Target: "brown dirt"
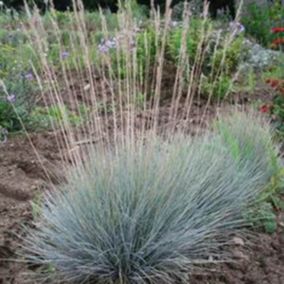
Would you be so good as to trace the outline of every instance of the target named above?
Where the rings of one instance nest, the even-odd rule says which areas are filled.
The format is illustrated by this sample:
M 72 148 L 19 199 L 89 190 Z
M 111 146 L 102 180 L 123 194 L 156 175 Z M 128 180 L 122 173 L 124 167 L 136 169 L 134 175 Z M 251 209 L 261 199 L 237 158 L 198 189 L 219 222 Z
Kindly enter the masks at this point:
M 31 202 L 37 195 L 50 188 L 50 181 L 43 170 L 38 158 L 31 147 L 28 139 L 24 137 L 16 137 L 8 140 L 7 144 L 0 144 L 0 284 L 19 284 L 26 283 L 30 284 L 35 283 L 28 275 L 33 271 L 26 265 L 21 263 L 19 258 L 16 258 L 16 253 L 19 246 L 19 236 L 23 235 L 22 225 L 31 225 L 32 219 L 32 209 Z M 284 212 L 279 212 L 279 224 L 277 232 L 272 235 L 268 235 L 260 232 L 255 234 L 253 241 L 245 241 L 245 244 L 239 244 L 232 247 L 232 251 L 236 258 L 236 262 L 228 264 L 219 264 L 213 267 L 213 271 L 193 276 L 190 283 L 231 284 L 280 284 L 284 283 Z M 56 183 L 62 176 L 60 171 L 58 170 L 61 162 L 61 157 L 56 147 L 55 137 L 50 133 L 32 135 L 31 139 L 36 148 L 44 166 L 47 169 L 53 183 Z M 199 116 L 201 111 L 192 111 L 192 126 L 200 125 Z M 167 124 L 167 108 L 165 107 L 161 113 L 161 125 Z M 209 108 L 206 121 L 215 115 L 216 110 Z
M 230 248 L 232 254 L 235 258 L 235 262 L 225 264 L 217 265 L 213 268 L 213 272 L 193 277 L 193 281 L 191 283 L 196 284 L 200 283 L 221 284 L 280 284 L 284 283 L 284 230 L 283 228 L 284 212 L 279 213 L 279 223 L 277 232 L 271 235 L 260 232 L 254 234 L 256 235 L 251 239 L 244 241 L 244 244 L 237 244 Z
M 45 173 L 37 157 L 32 148 L 29 140 L 25 137 L 17 137 L 4 144 L 0 144 L 0 239 L 0 284 L 17 283 L 19 284 L 24 283 L 22 277 L 18 278 L 21 271 L 28 272 L 26 266 L 14 260 L 20 237 L 23 233 L 23 226 L 31 224 L 32 218 L 32 209 L 31 202 L 36 195 L 41 193 L 50 187 L 50 180 Z M 50 134 L 31 136 L 32 141 L 36 147 L 42 160 L 43 166 L 48 170 L 49 176 L 53 177 L 52 182 L 56 182 L 60 176 L 60 172 L 56 171 L 57 166 L 60 162 L 60 156 L 56 150 L 54 137 Z

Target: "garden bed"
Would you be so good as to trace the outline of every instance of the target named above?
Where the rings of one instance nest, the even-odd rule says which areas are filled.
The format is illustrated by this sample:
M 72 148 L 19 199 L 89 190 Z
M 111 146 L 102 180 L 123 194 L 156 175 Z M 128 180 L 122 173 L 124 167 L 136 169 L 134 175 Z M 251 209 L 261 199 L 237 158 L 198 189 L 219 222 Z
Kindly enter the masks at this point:
M 204 20 L 197 15 L 187 18 L 186 14 L 176 22 L 166 12 L 165 19 L 153 12 L 151 17 L 136 5 L 122 8 L 117 14 L 90 12 L 82 13 L 79 20 L 77 12 L 60 13 L 52 10 L 43 16 L 33 10 L 31 18 L 20 15 L 17 21 L 4 11 L 1 20 L 8 28 L 0 33 L 0 135 L 0 284 L 66 283 L 62 278 L 79 283 L 97 283 L 98 279 L 105 283 L 187 283 L 199 283 L 222 284 L 229 283 L 284 284 L 284 224 L 283 169 L 277 156 L 283 156 L 283 148 L 279 153 L 273 143 L 283 143 L 283 71 L 281 46 L 269 46 L 275 35 L 270 31 L 284 11 L 278 2 L 270 8 L 272 12 L 261 16 L 275 21 L 262 28 L 257 6 L 251 8 L 258 25 L 252 27 L 249 18 L 242 18 L 245 27 L 239 22 Z M 270 118 L 275 127 L 275 136 L 263 117 Z M 262 29 L 265 33 L 267 42 L 262 42 Z
M 14 260 L 20 240 L 16 235 L 22 235 L 22 226 L 30 226 L 33 218 L 31 202 L 36 195 L 48 189 L 48 182 L 43 173 L 37 158 L 31 149 L 30 142 L 25 137 L 16 137 L 11 139 L 5 144 L 0 144 L 0 212 L 1 216 L 0 225 L 0 259 L 7 258 Z M 207 267 L 201 272 L 197 271 L 190 283 L 202 283 L 219 284 L 224 283 L 237 284 L 241 283 L 254 284 L 280 284 L 284 282 L 284 212 L 278 212 L 278 231 L 270 235 L 260 232 L 254 232 L 254 237 L 247 240 L 239 241 L 236 237 L 236 245 L 231 248 L 236 258 L 234 263 L 217 265 L 213 267 Z M 35 283 L 28 274 L 33 273 L 37 268 L 29 268 L 26 264 L 20 263 L 21 259 L 16 258 L 15 261 L 0 261 L 0 283 L 5 284 L 12 283 L 16 284 L 29 283 L 27 284 Z M 39 152 L 40 156 L 45 158 L 46 164 L 58 164 L 60 161 L 60 157 L 54 146 L 55 143 L 53 134 L 41 134 L 33 135 L 32 139 Z M 60 171 L 53 168 L 54 176 L 60 176 Z
M 46 176 L 42 168 L 39 158 L 49 173 L 53 184 L 57 184 L 62 178 L 62 160 L 56 145 L 56 135 L 61 135 L 58 131 L 31 134 L 29 139 L 22 135 L 17 135 L 8 139 L 7 143 L 0 144 L 0 212 L 1 216 L 0 225 L 0 284 L 12 283 L 16 284 L 29 283 L 38 283 L 33 278 L 32 274 L 40 268 L 21 263 L 21 259 L 16 254 L 23 235 L 23 226 L 32 226 L 34 214 L 32 203 L 40 194 L 51 189 L 50 181 Z M 261 229 L 250 232 L 248 239 L 243 239 L 236 236 L 234 241 L 235 245 L 229 248 L 235 258 L 233 263 L 222 263 L 196 270 L 190 278 L 190 283 L 206 283 L 215 284 L 228 283 L 232 284 L 247 283 L 256 284 L 263 283 L 280 284 L 284 282 L 284 211 L 277 212 L 277 231 L 272 234 L 266 234 Z M 194 129 L 200 128 L 200 118 L 204 111 L 204 104 L 194 102 L 190 122 L 187 128 L 194 135 Z M 217 112 L 216 106 L 212 105 L 207 108 L 203 127 L 207 128 Z M 160 127 L 166 126 L 170 105 L 165 102 L 160 112 Z M 249 106 L 246 94 L 235 96 L 235 102 L 240 103 L 246 102 L 242 105 L 243 109 Z M 257 92 L 258 95 L 252 96 L 253 100 L 268 99 L 267 92 Z M 231 103 L 224 103 L 220 111 L 225 112 L 231 107 Z M 31 141 L 37 150 L 38 156 L 31 147 Z M 142 112 L 137 117 L 141 118 L 148 115 Z M 6 262 L 2 259 L 11 259 Z

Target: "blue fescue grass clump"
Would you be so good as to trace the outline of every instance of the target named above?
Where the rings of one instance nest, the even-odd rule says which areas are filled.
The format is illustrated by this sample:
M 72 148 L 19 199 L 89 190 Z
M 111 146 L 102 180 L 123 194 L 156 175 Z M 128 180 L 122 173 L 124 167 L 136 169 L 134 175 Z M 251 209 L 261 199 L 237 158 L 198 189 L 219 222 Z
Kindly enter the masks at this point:
M 251 121 L 251 115 L 239 114 L 231 119 L 221 121 L 216 131 L 194 139 L 180 134 L 165 141 L 153 136 L 147 143 L 116 145 L 116 151 L 103 152 L 91 149 L 89 160 L 84 166 L 75 168 L 68 174 L 68 183 L 45 197 L 45 203 L 40 217 L 36 223 L 36 229 L 29 233 L 24 245 L 25 255 L 30 262 L 52 266 L 63 279 L 75 283 L 172 283 L 176 281 L 186 282 L 188 273 L 194 265 L 230 258 L 220 247 L 227 243 L 232 233 L 244 225 L 243 213 L 262 191 L 269 181 L 274 171 L 271 161 L 272 152 L 276 155 L 272 144 L 268 127 L 257 120 Z

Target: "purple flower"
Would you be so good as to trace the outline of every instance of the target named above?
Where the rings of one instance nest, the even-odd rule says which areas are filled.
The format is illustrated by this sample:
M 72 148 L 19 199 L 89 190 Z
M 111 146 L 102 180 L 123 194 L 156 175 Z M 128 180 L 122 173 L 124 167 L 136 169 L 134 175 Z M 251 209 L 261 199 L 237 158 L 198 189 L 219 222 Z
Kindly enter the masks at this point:
M 117 47 L 117 40 L 114 36 L 114 38 L 105 40 L 102 40 L 100 44 L 98 46 L 99 51 L 102 53 L 106 53 L 111 49 L 113 49 Z
M 16 100 L 16 95 L 14 94 L 10 94 L 12 95 L 8 95 L 6 98 L 9 103 L 14 103 Z
M 241 33 L 245 31 L 245 27 L 240 23 L 238 23 L 240 22 L 236 23 L 236 28 L 239 33 Z
M 0 126 L 0 143 L 4 143 L 3 144 L 7 142 L 8 136 L 8 130 L 4 128 L 1 128 Z
M 63 59 L 67 59 L 69 56 L 70 55 L 68 51 L 63 51 L 61 54 L 61 58 Z
M 114 38 L 110 40 L 107 40 L 105 44 L 107 45 L 105 46 L 108 46 L 110 48 L 116 48 L 117 41 L 116 38 Z
M 32 81 L 34 78 L 33 74 L 30 72 L 26 74 L 25 74 L 24 78 L 27 80 Z
M 245 31 L 245 27 L 239 22 L 231 22 L 230 25 L 230 27 L 233 32 L 233 33 L 238 34 L 239 34 Z
M 102 44 L 99 44 L 98 48 L 101 53 L 106 53 L 110 50 L 109 49 L 106 45 Z

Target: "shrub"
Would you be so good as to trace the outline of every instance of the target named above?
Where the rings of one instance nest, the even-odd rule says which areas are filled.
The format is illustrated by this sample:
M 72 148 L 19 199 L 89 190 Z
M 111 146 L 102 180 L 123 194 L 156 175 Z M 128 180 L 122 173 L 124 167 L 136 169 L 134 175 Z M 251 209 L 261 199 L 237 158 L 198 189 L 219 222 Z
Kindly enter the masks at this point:
M 201 93 L 204 97 L 216 99 L 224 99 L 230 92 L 234 84 L 234 75 L 238 70 L 245 53 L 245 49 L 243 47 L 243 36 L 236 34 L 238 36 L 232 37 L 229 31 L 223 29 L 220 33 L 213 29 L 213 24 L 209 21 L 204 21 L 200 19 L 190 19 L 190 26 L 186 35 L 185 44 L 187 60 L 183 60 L 182 65 L 188 64 L 190 70 L 198 69 L 199 73 L 195 71 L 195 81 L 200 85 Z M 177 27 L 172 29 L 169 33 L 167 44 L 167 52 L 170 60 L 176 65 L 178 65 L 179 58 L 181 55 L 181 48 L 184 43 L 183 42 L 184 27 Z M 189 77 L 186 73 L 184 77 Z
M 8 131 L 16 131 L 22 129 L 22 126 L 17 115 L 14 110 L 12 105 L 6 100 L 2 98 L 0 100 L 0 129 L 5 129 Z M 24 118 L 28 115 L 24 112 L 19 115 L 23 118 Z
M 260 110 L 263 112 L 268 112 L 272 117 L 272 121 L 280 137 L 283 137 L 284 133 L 284 128 L 283 124 L 284 120 L 284 86 L 283 61 L 284 57 L 282 55 L 279 59 L 279 63 L 271 66 L 269 70 L 268 70 L 262 74 L 264 82 L 270 86 L 274 95 L 272 101 L 267 104 L 262 106 Z
M 83 105 L 80 106 L 80 112 L 78 115 L 70 111 L 66 106 L 61 106 L 56 105 L 48 107 L 35 107 L 29 115 L 28 119 L 25 124 L 25 127 L 29 130 L 38 130 L 36 131 L 42 130 L 59 128 L 65 118 L 68 120 L 72 126 L 78 126 L 82 124 L 86 118 L 89 112 L 89 109 Z
M 186 53 L 189 57 L 191 64 L 193 63 L 196 57 L 197 53 L 198 46 L 200 41 L 205 39 L 201 37 L 205 37 L 204 30 L 212 30 L 212 26 L 208 20 L 205 24 L 203 20 L 196 18 L 191 18 L 188 30 L 186 33 Z M 181 51 L 180 50 L 183 43 L 183 39 L 184 27 L 179 26 L 172 29 L 169 33 L 167 45 L 170 58 L 172 60 L 176 63 Z
M 215 74 L 221 71 L 222 72 L 227 75 L 230 75 L 235 73 L 238 69 L 239 65 L 244 53 L 243 50 L 243 42 L 244 40 L 242 36 L 240 36 L 228 43 L 228 47 L 223 45 L 227 43 L 222 43 L 215 53 L 211 58 L 211 64 L 213 71 L 212 69 L 213 74 Z
M 85 164 L 74 168 L 67 176 L 68 183 L 46 196 L 41 214 L 35 225 L 36 229 L 30 231 L 24 245 L 26 259 L 33 263 L 51 266 L 66 280 L 71 280 L 76 283 L 88 282 L 93 283 L 169 283 L 179 280 L 186 283 L 189 269 L 195 264 L 209 263 L 212 255 L 219 260 L 224 257 L 220 248 L 233 232 L 244 224 L 243 213 L 247 207 L 262 191 L 269 181 L 273 172 L 270 161 L 271 157 L 275 154 L 268 151 L 271 142 L 268 128 L 257 122 L 253 123 L 250 116 L 240 115 L 232 117 L 228 124 L 224 121 L 219 126 L 219 133 L 214 133 L 192 139 L 185 136 L 170 137 L 166 142 L 155 136 L 145 143 L 116 145 L 116 151 L 106 149 L 102 151 L 94 147 L 89 149 L 89 158 Z M 244 129 L 243 125 L 249 125 L 248 130 Z
M 273 105 L 272 112 L 275 117 L 274 118 L 274 122 L 276 127 L 279 132 L 279 133 L 283 138 L 284 132 L 284 124 L 283 126 L 284 120 L 284 99 L 283 94 L 278 94 L 280 95 L 276 95 L 273 101 Z
M 137 65 L 143 74 L 144 77 L 145 75 L 145 71 L 149 69 L 149 66 L 153 65 L 156 59 L 156 56 L 158 48 L 156 45 L 156 37 L 155 30 L 150 25 L 149 27 L 140 33 L 138 33 L 136 38 L 137 54 Z M 160 45 L 160 39 L 157 40 L 157 44 Z
M 29 115 L 34 104 L 34 101 L 37 88 L 35 84 L 33 76 L 31 72 L 24 73 L 16 72 L 12 72 L 12 74 L 7 75 L 2 82 L 3 86 L 0 86 L 0 126 L 6 129 L 10 132 L 22 130 L 23 124 L 27 122 Z
M 282 3 L 281 5 L 281 0 L 274 1 L 274 4 L 264 7 L 255 3 L 248 5 L 246 15 L 243 16 L 242 21 L 246 28 L 246 32 L 256 38 L 258 42 L 268 47 L 271 43 L 274 37 L 271 33 L 271 29 L 275 26 L 281 26 L 281 22 L 283 25 L 284 13 L 284 9 Z
M 234 81 L 231 77 L 227 75 L 222 74 L 217 77 L 218 78 L 211 79 L 207 77 L 202 78 L 201 85 L 201 89 L 202 95 L 207 97 L 210 98 L 210 97 L 214 100 L 221 100 L 225 99 L 232 90 L 233 89 Z
M 25 43 L 22 36 L 15 32 L 12 37 L 10 36 L 6 38 L 7 42 L 0 45 L 0 59 L 1 63 L 0 74 L 1 79 L 0 92 L 0 126 L 10 131 L 18 131 L 22 129 L 22 123 L 26 123 L 30 112 L 34 104 L 37 91 L 39 90 L 34 76 L 30 69 L 30 65 L 29 61 L 32 60 L 36 63 L 33 57 L 32 52 Z

